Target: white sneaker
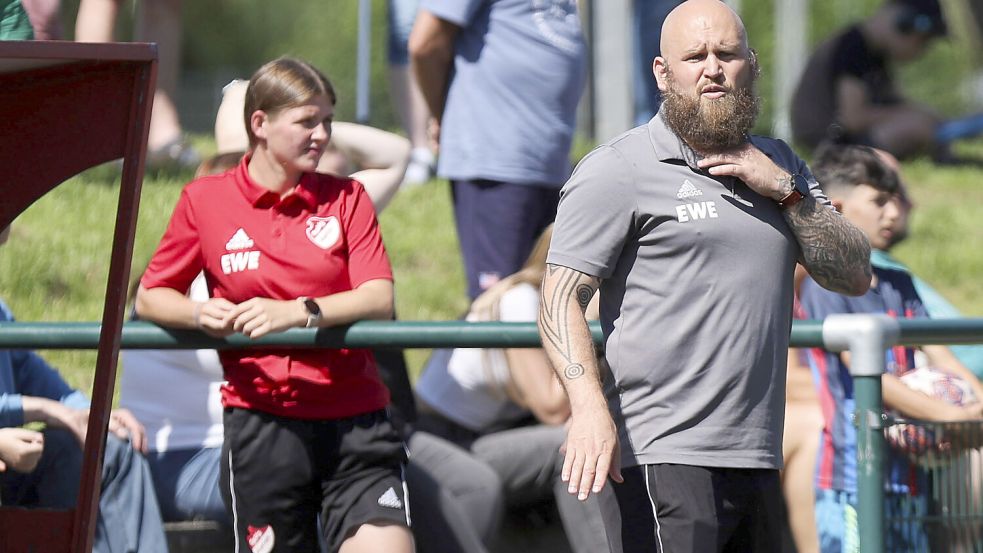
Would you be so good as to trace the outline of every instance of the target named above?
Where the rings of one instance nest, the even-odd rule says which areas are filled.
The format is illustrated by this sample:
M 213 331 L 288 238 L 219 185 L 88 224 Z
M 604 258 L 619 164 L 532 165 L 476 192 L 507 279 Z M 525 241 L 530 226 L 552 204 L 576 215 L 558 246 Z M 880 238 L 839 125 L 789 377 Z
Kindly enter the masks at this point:
M 402 182 L 402 187 L 410 187 L 422 184 L 428 181 L 434 176 L 435 170 L 435 157 L 429 148 L 414 148 Z

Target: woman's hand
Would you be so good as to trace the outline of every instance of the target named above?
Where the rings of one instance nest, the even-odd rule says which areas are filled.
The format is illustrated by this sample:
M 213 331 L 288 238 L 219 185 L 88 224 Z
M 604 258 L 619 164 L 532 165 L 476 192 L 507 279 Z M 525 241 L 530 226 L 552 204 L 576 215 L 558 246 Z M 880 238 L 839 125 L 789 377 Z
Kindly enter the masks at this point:
M 235 332 L 233 326 L 227 319 L 228 314 L 238 306 L 224 298 L 210 298 L 208 301 L 196 303 L 194 312 L 195 326 L 207 334 L 211 336 L 220 338 L 228 336 Z
M 253 298 L 235 306 L 225 314 L 224 323 L 231 326 L 233 330 L 255 339 L 270 333 L 280 332 L 293 327 L 305 327 L 307 322 L 307 311 L 301 302 L 296 300 L 276 300 L 265 298 Z

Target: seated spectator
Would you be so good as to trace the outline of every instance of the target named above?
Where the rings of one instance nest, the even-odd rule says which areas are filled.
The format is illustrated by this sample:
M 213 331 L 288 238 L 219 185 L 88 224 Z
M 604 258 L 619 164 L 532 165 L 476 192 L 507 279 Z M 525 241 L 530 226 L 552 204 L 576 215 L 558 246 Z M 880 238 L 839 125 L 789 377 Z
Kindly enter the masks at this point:
M 46 427 L 41 440 L 28 431 L 14 431 L 14 437 L 21 441 L 22 457 L 20 461 L 5 456 L 0 445 L 0 457 L 14 469 L 0 473 L 0 503 L 7 506 L 65 509 L 75 508 L 81 474 L 84 444 L 87 432 L 89 402 L 82 393 L 71 388 L 57 372 L 33 351 L 18 349 L 0 349 L 0 424 L 8 438 L 17 427 L 34 422 L 44 423 Z M 144 429 L 128 410 L 112 410 L 104 455 L 98 516 L 93 549 L 96 553 L 127 552 L 166 553 L 167 548 L 150 473 L 142 453 L 147 450 Z M 0 301 L 0 323 L 15 320 L 7 305 Z M 6 241 L 9 228 L 0 232 L 0 245 Z M 40 449 L 40 458 L 34 458 Z
M 224 383 L 219 358 L 213 350 L 182 351 L 124 350 L 120 403 L 129 407 L 148 428 L 151 467 L 165 520 L 211 519 L 232 526 L 218 489 L 223 433 L 219 387 Z M 426 553 L 480 553 L 487 550 L 501 514 L 500 482 L 492 470 L 457 447 L 431 435 L 411 430 L 416 411 L 401 351 L 375 351 L 381 375 L 392 393 L 391 415 L 407 439 L 411 457 L 407 467 L 406 479 L 413 507 L 413 530 L 419 549 Z M 327 164 L 323 157 L 317 169 L 336 174 L 350 169 L 350 159 L 367 167 L 351 176 L 359 179 L 370 196 L 384 202 L 375 208 L 379 212 L 401 182 L 409 153 L 408 143 L 399 136 L 359 125 L 334 123 L 332 143 L 344 135 Z M 236 166 L 248 147 L 242 118 L 245 81 L 237 81 L 228 86 L 216 120 L 216 140 L 219 153 L 203 163 L 198 176 L 221 173 Z M 193 283 L 188 295 L 195 301 L 205 301 L 210 296 L 202 274 Z
M 883 163 L 898 172 L 899 186 L 894 200 L 897 204 L 898 216 L 894 221 L 892 238 L 885 249 L 873 249 L 871 260 L 872 266 L 903 271 L 911 276 L 916 290 L 924 305 L 929 317 L 940 319 L 962 318 L 961 312 L 939 292 L 912 272 L 906 265 L 891 255 L 890 251 L 908 236 L 910 216 L 916 206 L 910 197 L 905 183 L 900 172 L 900 165 L 895 157 L 879 149 L 878 153 Z M 983 378 L 983 345 L 953 345 L 949 348 L 963 364 L 972 371 L 977 378 Z
M 554 500 L 573 551 L 580 553 L 607 551 L 609 547 L 600 513 L 600 503 L 613 492 L 608 488 L 599 496 L 582 502 L 567 492 L 567 486 L 560 478 L 563 459 L 560 448 L 565 438 L 564 424 L 571 412 L 568 400 L 543 350 L 530 348 L 494 349 L 457 348 L 436 350 L 427 364 L 416 388 L 421 408 L 419 427 L 467 448 L 479 459 L 489 464 L 502 478 L 507 504 L 512 507 L 525 506 L 548 499 Z M 531 322 L 536 320 L 539 306 L 539 285 L 545 271 L 545 261 L 552 230 L 551 225 L 539 238 L 528 260 L 520 271 L 495 284 L 476 299 L 467 316 L 468 321 Z
M 817 349 L 811 351 L 810 361 L 817 392 L 822 402 L 824 419 L 816 472 L 816 519 L 822 552 L 849 550 L 859 539 L 856 523 L 857 487 L 857 431 L 853 421 L 854 393 L 848 366 L 850 356 Z M 893 198 L 899 188 L 896 174 L 883 164 L 872 149 L 860 146 L 833 146 L 820 150 L 812 165 L 815 176 L 832 202 L 847 219 L 864 231 L 873 248 L 885 249 L 891 241 L 899 211 Z M 848 297 L 824 290 L 809 277 L 802 283 L 801 300 L 808 318 L 821 319 L 835 313 L 881 313 L 904 318 L 927 317 L 926 312 L 909 276 L 905 272 L 875 267 L 870 291 L 861 297 Z M 960 407 L 909 389 L 898 377 L 915 367 L 915 348 L 897 346 L 888 351 L 888 372 L 882 376 L 883 403 L 904 417 L 928 421 L 978 420 L 983 414 L 983 403 Z M 913 473 L 917 483 L 924 484 L 924 478 L 900 456 L 894 455 L 890 468 L 891 482 L 885 510 L 890 514 L 906 503 L 922 503 L 925 498 L 917 493 L 921 485 L 910 486 Z M 943 346 L 921 346 L 929 365 L 967 380 L 978 398 L 983 398 L 983 384 Z M 893 528 L 887 534 L 886 550 L 928 550 L 927 539 L 918 522 L 913 520 L 914 527 Z
M 885 0 L 878 10 L 866 20 L 847 28 L 820 44 L 807 63 L 793 98 L 791 115 L 794 138 L 798 143 L 813 148 L 824 141 L 870 145 L 887 151 L 900 158 L 927 153 L 944 162 L 952 159 L 947 145 L 951 140 L 983 131 L 983 121 L 978 117 L 947 123 L 929 107 L 906 98 L 895 82 L 893 64 L 909 62 L 922 56 L 933 39 L 946 33 L 947 29 L 938 0 Z

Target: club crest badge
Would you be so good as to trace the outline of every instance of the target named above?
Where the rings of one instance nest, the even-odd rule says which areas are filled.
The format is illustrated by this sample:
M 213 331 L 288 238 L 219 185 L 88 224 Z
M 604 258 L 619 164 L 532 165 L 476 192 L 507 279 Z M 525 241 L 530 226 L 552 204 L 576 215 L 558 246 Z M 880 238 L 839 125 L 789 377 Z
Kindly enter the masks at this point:
M 247 539 L 250 550 L 254 553 L 271 553 L 275 545 L 275 536 L 272 527 L 268 525 L 260 527 L 255 527 L 249 524 L 247 532 Z
M 335 216 L 328 217 L 309 217 L 307 221 L 306 234 L 309 239 L 318 247 L 326 250 L 333 246 L 339 239 L 341 232 L 339 221 Z

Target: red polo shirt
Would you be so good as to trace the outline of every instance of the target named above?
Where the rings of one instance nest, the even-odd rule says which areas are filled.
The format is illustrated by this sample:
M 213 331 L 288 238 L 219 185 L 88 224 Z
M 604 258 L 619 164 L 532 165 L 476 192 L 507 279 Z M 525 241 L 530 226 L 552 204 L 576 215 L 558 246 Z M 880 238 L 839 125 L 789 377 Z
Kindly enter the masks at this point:
M 235 169 L 223 174 L 196 179 L 184 188 L 164 236 L 140 282 L 145 288 L 166 287 L 185 293 L 196 275 L 203 270 L 212 297 L 223 297 L 236 304 L 255 297 L 289 300 L 302 296 L 317 297 L 348 291 L 371 279 L 392 279 L 392 272 L 379 231 L 372 202 L 358 181 L 319 174 L 305 174 L 293 193 L 283 198 L 259 186 L 247 174 L 248 155 Z M 219 353 L 228 383 L 222 389 L 224 406 L 251 408 L 281 416 L 306 419 L 338 419 L 377 410 L 389 404 L 389 392 L 380 380 L 372 353 L 362 349 L 264 350 L 225 350 Z

